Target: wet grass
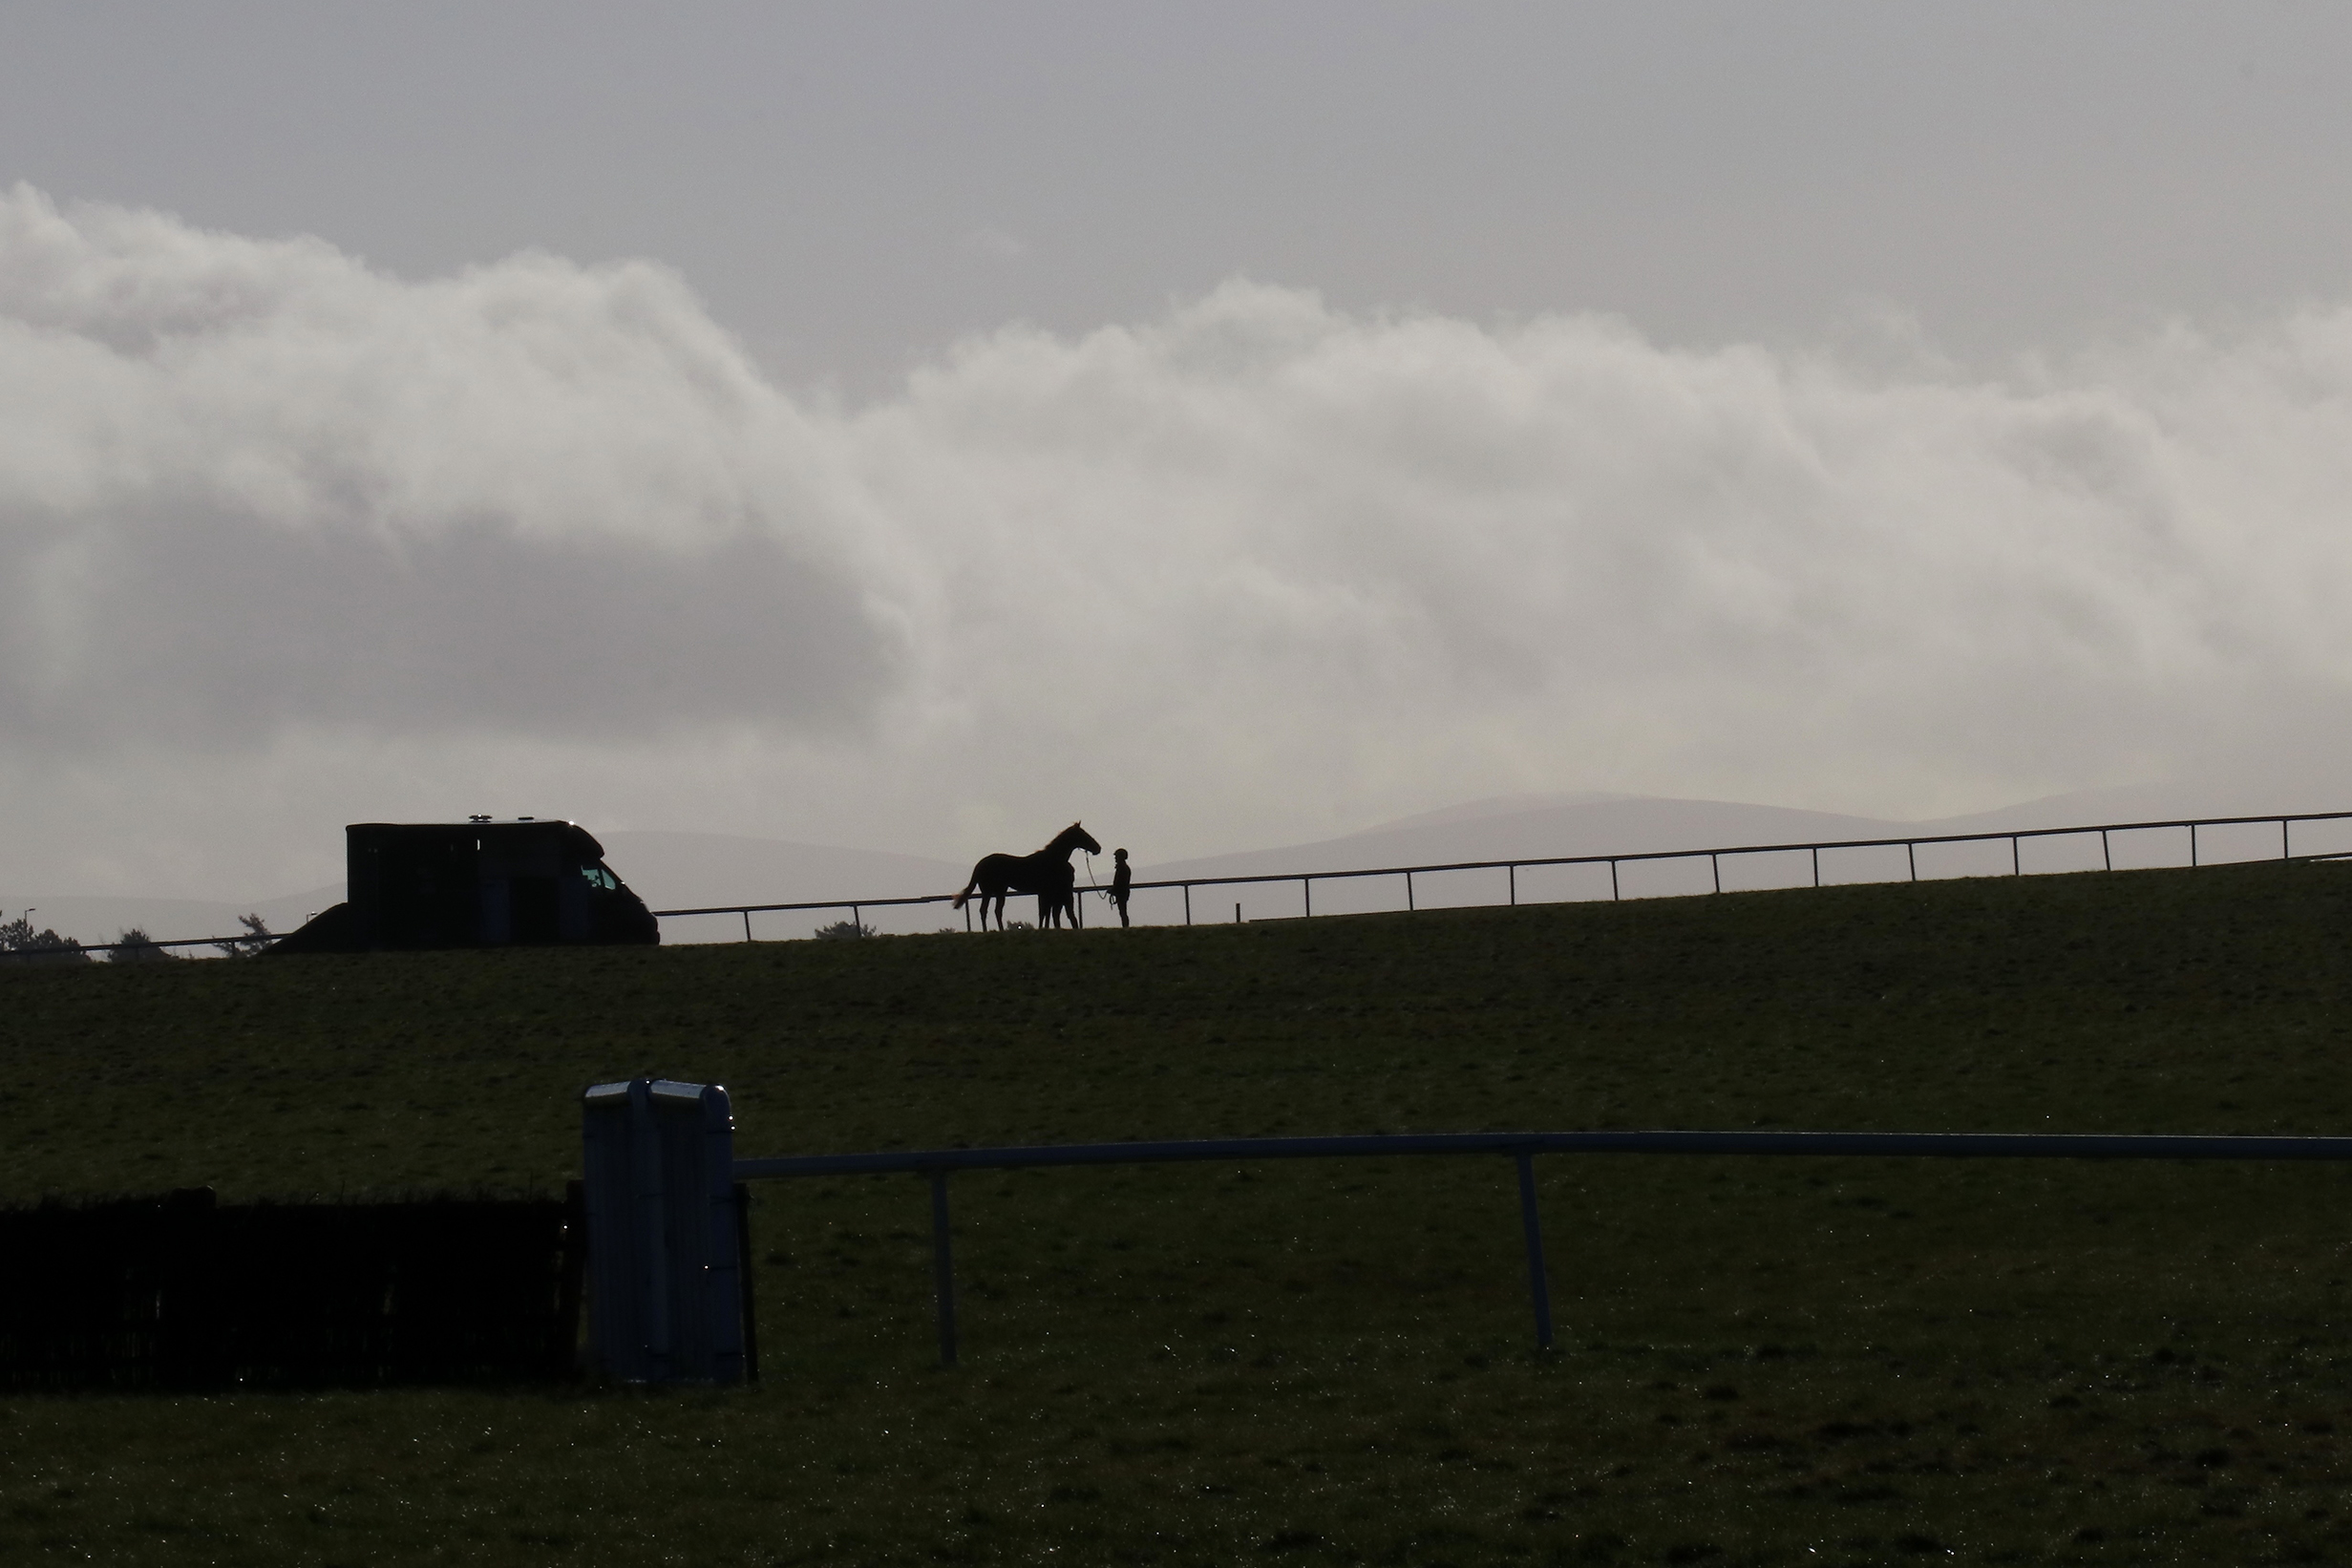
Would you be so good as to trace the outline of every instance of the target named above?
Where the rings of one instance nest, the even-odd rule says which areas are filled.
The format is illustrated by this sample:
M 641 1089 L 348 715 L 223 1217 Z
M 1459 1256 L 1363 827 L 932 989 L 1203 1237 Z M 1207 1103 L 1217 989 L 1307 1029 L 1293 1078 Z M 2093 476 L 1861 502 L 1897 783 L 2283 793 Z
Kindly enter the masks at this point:
M 0 1398 L 0 1557 L 175 1562 L 1891 1562 L 2334 1561 L 2352 1557 L 2352 1172 L 2302 1167 L 1580 1158 L 1540 1164 L 1560 1350 L 1533 1355 L 1510 1162 L 1407 1160 L 976 1175 L 955 1184 L 964 1367 L 934 1366 L 924 1192 L 908 1177 L 768 1185 L 756 1218 L 765 1385 L 748 1392 L 429 1391 L 262 1398 Z M 1337 1132 L 1645 1126 L 2352 1133 L 2352 867 L 2311 864 L 1958 882 L 1247 925 L 614 952 L 389 956 L 0 973 L 0 1198 L 215 1184 L 224 1197 L 449 1187 L 547 1190 L 575 1171 L 579 1087 L 642 1070 L 730 1085 L 746 1155 L 972 1143 Z

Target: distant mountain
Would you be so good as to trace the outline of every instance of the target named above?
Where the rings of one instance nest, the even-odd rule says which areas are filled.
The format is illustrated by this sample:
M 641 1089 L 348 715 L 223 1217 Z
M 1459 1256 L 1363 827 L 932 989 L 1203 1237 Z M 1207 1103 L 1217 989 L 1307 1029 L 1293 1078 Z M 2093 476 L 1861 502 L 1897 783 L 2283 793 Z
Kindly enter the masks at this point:
M 1483 861 L 1552 858 L 1888 837 L 1904 829 L 1880 819 L 1742 803 L 1610 795 L 1505 797 L 1430 812 L 1339 837 L 1292 846 L 1138 866 L 1138 880 L 1338 872 Z M 1515 895 L 1525 901 L 1610 897 L 1613 885 L 1605 866 L 1433 874 L 1413 878 L 1365 878 L 1317 883 L 1311 912 L 1331 914 L 1383 909 L 1500 902 Z M 1196 891 L 1191 901 L 1194 920 L 1282 918 L 1309 912 L 1306 888 L 1294 882 Z M 1618 884 L 1628 897 L 1705 892 L 1714 885 L 1712 870 L 1705 860 L 1624 867 Z M 1801 876 L 1794 858 L 1773 858 L 1770 865 L 1742 864 L 1724 886 L 1785 885 Z M 1181 894 L 1149 889 L 1136 913 L 1155 921 L 1183 918 Z
M 2134 785 L 2048 796 L 1987 812 L 1942 819 L 1919 826 L 1939 833 L 1989 832 L 2128 822 L 2227 817 L 2281 812 L 2315 813 L 2352 809 L 2352 785 L 2306 787 L 2299 791 L 2258 790 L 2242 785 L 2172 782 Z
M 963 885 L 970 868 L 921 857 L 752 837 L 685 832 L 618 830 L 598 835 L 608 865 L 654 909 L 953 894 Z M 860 912 L 863 922 L 885 932 L 933 930 L 963 919 L 937 905 Z M 736 917 L 700 917 L 664 921 L 666 942 L 740 939 L 743 927 Z M 753 929 L 758 937 L 804 936 L 816 924 L 848 918 L 846 909 L 837 915 L 814 913 L 754 915 Z
M 2161 784 L 2058 795 L 1960 817 L 1910 822 L 1735 802 L 1609 795 L 1514 796 L 1471 802 L 1385 823 L 1347 836 L 1288 846 L 1136 866 L 1139 880 L 1282 876 L 1473 862 L 1643 855 L 1742 847 L 1961 835 L 2336 809 L 2344 796 L 2281 803 L 2224 786 Z M 1616 885 L 1628 897 L 1725 888 L 1801 885 L 1816 875 L 1812 856 L 1792 854 L 1626 864 Z M 1316 913 L 1402 907 L 1502 901 L 1515 884 L 1503 872 L 1425 873 L 1408 892 L 1403 877 L 1318 882 L 1312 895 Z M 1821 856 L 1818 874 L 1824 882 L 1925 877 L 2007 874 L 2013 863 L 2008 843 L 1922 846 L 1913 858 L 1899 848 L 1840 850 Z M 2116 837 L 2104 848 L 2095 836 L 2045 839 L 2021 846 L 2014 863 L 2030 872 L 2187 863 L 2189 837 L 2177 829 Z M 1271 881 L 1194 893 L 1194 919 L 1273 918 L 1305 912 L 1306 889 Z M 1522 869 L 1515 883 L 1521 900 L 1607 897 L 1613 888 L 1605 866 Z M 2263 858 L 2279 853 L 2280 836 L 2273 824 L 2205 830 L 2197 852 L 2206 861 Z M 2352 852 L 2352 823 L 2304 823 L 2292 837 L 2295 853 Z M 1182 918 L 1178 895 L 1155 891 L 1139 909 L 1153 919 Z
M 1314 872 L 1522 858 L 1568 857 L 1886 837 L 1908 828 L 1883 819 L 1731 802 L 1609 795 L 1515 797 L 1472 803 L 1386 823 L 1340 837 L 1291 846 L 1155 864 L 1138 870 L 1138 877 L 1155 879 Z
M 1365 828 L 1346 837 L 1357 837 L 1414 828 L 1459 824 L 1554 809 L 1631 801 L 1647 797 L 1602 792 L 1580 792 L 1556 795 L 1524 794 L 1485 798 L 1415 815 Z
M 2352 806 L 2352 790 L 2313 789 L 2298 799 L 2257 797 L 2241 787 L 2175 782 L 2055 795 L 1980 813 L 1917 823 L 1746 803 L 1598 794 L 1498 796 L 1420 813 L 1330 839 L 1173 861 L 1135 860 L 1138 880 L 1321 874 L 1394 866 L 1651 853 L 2257 815 L 2266 811 L 2320 812 Z M 911 897 L 956 892 L 970 867 L 922 857 L 729 835 L 620 830 L 600 834 L 610 866 L 655 909 Z M 280 933 L 344 898 L 338 883 L 265 900 L 224 901 L 0 894 L 0 920 L 32 906 L 34 923 L 84 942 L 103 942 L 135 925 L 158 940 L 237 935 L 239 914 L 258 912 Z M 1196 898 L 1196 919 L 1230 919 L 1237 901 L 1248 919 L 1303 911 L 1305 895 L 1295 886 L 1248 887 Z M 1510 885 L 1499 871 L 1418 878 L 1412 896 L 1422 905 L 1499 901 Z M 1705 891 L 1715 874 L 1705 859 L 1623 868 L 1625 894 Z M 1403 878 L 1318 885 L 1317 913 L 1402 905 Z M 1605 867 L 1521 873 L 1522 898 L 1608 896 Z M 2006 842 L 1921 852 L 1921 876 L 2006 871 Z M 1726 862 L 1725 887 L 1782 885 L 1812 878 L 1806 856 Z M 2216 860 L 2278 854 L 2276 827 L 2207 830 L 2199 853 Z M 863 922 L 888 933 L 962 926 L 963 917 L 935 904 L 862 909 Z M 1902 851 L 1846 851 L 1824 858 L 1824 880 L 1905 876 Z M 2029 852 L 2027 869 L 2075 869 L 2103 863 L 2096 838 L 2046 840 Z M 2184 862 L 2187 838 L 2175 831 L 2110 846 L 2115 865 Z M 741 940 L 740 917 L 715 916 L 666 920 L 666 942 Z M 763 939 L 801 936 L 847 910 L 754 915 L 753 933 Z M 2292 842 L 2297 853 L 2352 852 L 2352 824 L 2299 827 Z M 1147 920 L 1182 918 L 1177 894 L 1144 895 L 1135 913 Z M 1097 880 L 1109 880 L 1107 857 L 1091 868 Z M 1090 900 L 1090 924 L 1104 915 Z

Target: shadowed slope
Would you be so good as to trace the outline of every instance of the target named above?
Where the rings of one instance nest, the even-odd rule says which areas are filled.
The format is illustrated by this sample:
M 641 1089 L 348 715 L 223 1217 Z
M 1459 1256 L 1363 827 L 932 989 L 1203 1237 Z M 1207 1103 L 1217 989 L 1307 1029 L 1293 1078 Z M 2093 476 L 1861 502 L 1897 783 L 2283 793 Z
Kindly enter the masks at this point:
M 689 1536 L 711 1561 L 1129 1560 L 1151 1562 L 1882 1561 L 1926 1552 L 1965 1562 L 2337 1559 L 2347 1552 L 2337 1428 L 2352 1400 L 2344 1173 L 2302 1167 L 1556 1158 L 1540 1164 L 1561 1353 L 1532 1362 L 1512 1167 L 1504 1159 L 1020 1173 L 955 1181 L 965 1369 L 933 1368 L 925 1195 L 903 1176 L 767 1187 L 756 1218 L 765 1388 L 740 1397 L 13 1402 L 0 1440 L 0 1553 L 58 1541 L 125 1561 L 184 1537 L 255 1562 L 457 1557 L 492 1561 L 651 1560 Z M 2270 866 L 1903 885 L 1255 925 L 676 949 L 389 955 L 0 975 L 0 1196 L 218 1183 L 224 1194 L 557 1181 L 576 1169 L 579 1087 L 638 1070 L 728 1083 L 745 1155 L 1134 1137 L 1529 1126 L 2351 1133 L 2352 866 Z

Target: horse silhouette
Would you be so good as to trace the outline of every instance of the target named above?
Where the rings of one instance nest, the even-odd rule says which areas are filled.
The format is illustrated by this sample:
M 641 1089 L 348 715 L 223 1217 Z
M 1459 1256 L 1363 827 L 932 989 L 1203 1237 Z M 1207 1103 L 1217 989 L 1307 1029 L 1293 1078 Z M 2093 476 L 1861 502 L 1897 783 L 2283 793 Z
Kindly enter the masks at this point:
M 1069 858 L 1078 848 L 1099 855 L 1102 846 L 1076 821 L 1039 851 L 1027 857 L 994 853 L 979 859 L 965 887 L 952 900 L 951 908 L 964 908 L 976 888 L 980 891 L 981 927 L 985 930 L 992 901 L 999 930 L 1004 928 L 1004 902 L 1009 893 L 1035 894 L 1041 899 L 1041 924 L 1049 908 L 1071 896 L 1075 877 Z
M 1074 868 L 1066 861 L 1055 867 L 1049 867 L 1049 874 L 1056 879 L 1053 889 L 1039 892 L 1039 927 L 1058 926 L 1066 922 L 1073 929 L 1082 928 L 1083 923 L 1076 895 Z

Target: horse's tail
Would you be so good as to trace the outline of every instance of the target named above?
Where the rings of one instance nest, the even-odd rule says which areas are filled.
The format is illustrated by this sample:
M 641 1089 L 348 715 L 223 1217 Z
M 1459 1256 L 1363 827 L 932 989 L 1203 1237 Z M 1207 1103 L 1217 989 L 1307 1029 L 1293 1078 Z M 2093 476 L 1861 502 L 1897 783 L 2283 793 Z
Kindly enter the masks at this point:
M 977 870 L 975 870 L 972 879 L 951 900 L 951 909 L 963 909 L 979 880 Z

